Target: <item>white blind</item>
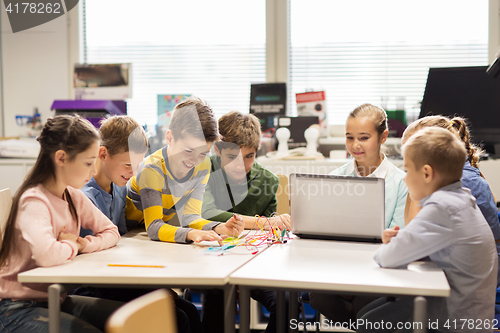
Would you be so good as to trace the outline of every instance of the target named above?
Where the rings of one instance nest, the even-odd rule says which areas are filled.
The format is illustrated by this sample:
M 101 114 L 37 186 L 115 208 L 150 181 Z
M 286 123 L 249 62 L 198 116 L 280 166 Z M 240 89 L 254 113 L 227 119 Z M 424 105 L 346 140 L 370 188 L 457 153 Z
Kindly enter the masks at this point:
M 477 66 L 487 64 L 488 14 L 488 0 L 443 0 L 435 1 L 367 0 L 345 1 L 323 0 L 291 0 L 290 69 L 289 98 L 292 112 L 296 112 L 295 93 L 311 90 L 326 90 L 327 110 L 330 124 L 343 124 L 349 112 L 359 105 L 367 102 L 384 106 L 388 109 L 395 109 L 398 97 L 404 99 L 404 107 L 413 117 L 423 96 L 429 67 Z
M 240 1 L 226 0 L 203 1 L 199 0 L 170 1 L 160 0 L 152 0 L 140 3 L 128 0 L 87 0 L 85 4 L 86 58 L 88 63 L 118 63 L 129 62 L 133 64 L 133 97 L 128 100 L 128 113 L 143 124 L 154 125 L 157 121 L 157 94 L 193 94 L 205 100 L 213 107 L 217 117 L 232 110 L 248 112 L 250 96 L 250 83 L 265 82 L 266 65 L 265 60 L 265 0 Z

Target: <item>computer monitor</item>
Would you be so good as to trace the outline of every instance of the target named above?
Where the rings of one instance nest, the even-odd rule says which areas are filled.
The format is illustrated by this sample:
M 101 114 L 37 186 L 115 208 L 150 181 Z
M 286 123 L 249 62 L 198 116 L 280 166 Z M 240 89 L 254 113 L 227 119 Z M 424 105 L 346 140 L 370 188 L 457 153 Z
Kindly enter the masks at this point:
M 75 99 L 80 100 L 124 100 L 132 97 L 132 74 L 131 70 L 132 66 L 130 63 L 122 63 L 120 64 L 75 64 L 74 69 L 73 81 L 75 94 Z
M 467 119 L 470 125 L 470 129 L 473 142 L 482 146 L 490 155 L 500 155 L 500 79 L 495 79 L 486 73 L 487 66 L 470 67 L 430 68 L 421 108 L 419 118 L 429 115 L 461 116 Z

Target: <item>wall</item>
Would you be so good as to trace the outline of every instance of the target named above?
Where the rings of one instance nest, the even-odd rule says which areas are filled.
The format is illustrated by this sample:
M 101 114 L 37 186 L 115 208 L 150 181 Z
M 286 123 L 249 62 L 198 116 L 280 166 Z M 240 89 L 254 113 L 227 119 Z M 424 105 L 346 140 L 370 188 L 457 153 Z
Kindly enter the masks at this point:
M 26 132 L 24 128 L 16 125 L 15 115 L 32 115 L 35 107 L 37 107 L 42 116 L 42 122 L 51 115 L 50 107 L 55 99 L 70 99 L 70 90 L 72 59 L 78 58 L 78 38 L 75 45 L 74 35 L 78 36 L 78 8 L 73 9 L 70 13 L 57 18 L 40 26 L 16 33 L 12 33 L 4 5 L 3 0 L 0 19 L 1 27 L 1 69 L 3 92 L 3 136 L 24 136 Z

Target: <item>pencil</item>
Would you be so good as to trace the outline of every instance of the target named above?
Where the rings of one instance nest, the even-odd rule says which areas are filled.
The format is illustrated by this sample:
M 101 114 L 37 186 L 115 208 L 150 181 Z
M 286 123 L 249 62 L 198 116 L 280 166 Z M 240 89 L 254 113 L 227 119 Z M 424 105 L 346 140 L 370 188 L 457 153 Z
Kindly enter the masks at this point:
M 161 265 L 141 265 L 123 264 L 108 264 L 109 267 L 136 267 L 153 268 L 162 268 L 165 266 Z

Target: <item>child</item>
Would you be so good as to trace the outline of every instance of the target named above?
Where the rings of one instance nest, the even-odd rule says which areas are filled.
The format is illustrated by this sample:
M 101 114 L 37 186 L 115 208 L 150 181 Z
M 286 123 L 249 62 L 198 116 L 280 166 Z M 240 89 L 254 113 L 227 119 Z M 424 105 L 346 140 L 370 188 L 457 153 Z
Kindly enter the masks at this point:
M 89 201 L 79 189 L 95 174 L 95 162 L 98 152 L 98 133 L 89 122 L 77 116 L 58 116 L 48 119 L 38 139 L 41 149 L 34 167 L 29 173 L 13 199 L 13 203 L 7 222 L 0 253 L 0 319 L 2 327 L 11 332 L 48 332 L 48 317 L 47 301 L 48 297 L 46 284 L 24 284 L 17 282 L 17 274 L 38 267 L 59 265 L 71 261 L 77 254 L 99 251 L 116 245 L 120 237 L 117 227 Z M 61 305 L 61 330 L 67 332 L 97 332 L 104 331 L 104 325 L 108 316 L 123 303 L 76 296 L 66 296 Z M 93 230 L 94 236 L 78 237 L 81 226 Z
M 337 175 L 385 178 L 385 224 L 386 228 L 397 226 L 404 227 L 404 214 L 407 192 L 407 188 L 403 180 L 405 175 L 403 171 L 392 164 L 382 152 L 381 145 L 387 140 L 388 134 L 387 118 L 386 113 L 382 108 L 369 104 L 363 104 L 355 109 L 349 114 L 346 124 L 346 148 L 354 159 L 345 165 L 335 170 L 330 174 Z M 375 299 L 374 297 L 354 296 L 342 296 L 331 294 L 322 294 L 310 293 L 310 300 L 311 306 L 333 321 L 341 323 L 355 320 L 357 311 Z
M 118 228 L 121 236 L 128 231 L 125 221 L 126 185 L 129 179 L 137 172 L 138 166 L 143 159 L 148 147 L 148 142 L 143 129 L 134 119 L 128 116 L 115 116 L 107 119 L 102 122 L 99 132 L 101 139 L 98 157 L 96 164 L 97 172 L 87 184 L 81 189 L 86 195 Z M 90 234 L 89 230 L 82 230 L 81 237 Z
M 221 142 L 214 143 L 216 155 L 210 157 L 212 163 L 211 174 L 203 199 L 202 217 L 213 221 L 225 221 L 229 219 L 236 213 L 243 221 L 246 229 L 257 228 L 255 221 L 255 215 L 270 217 L 276 211 L 277 203 L 276 193 L 279 183 L 278 178 L 271 172 L 255 161 L 256 153 L 260 147 L 261 139 L 261 125 L 257 118 L 252 115 L 233 111 L 226 114 L 219 119 L 219 131 L 221 135 Z M 216 289 L 207 291 L 204 298 L 203 325 L 206 333 L 223 331 L 223 291 Z M 265 332 L 276 332 L 276 292 L 264 290 L 252 290 L 251 296 L 265 306 L 270 312 L 270 320 Z M 290 228 L 290 215 L 284 214 L 269 219 L 272 225 Z
M 238 220 L 232 217 L 225 223 L 214 222 L 206 220 L 201 217 L 201 210 L 203 195 L 209 176 L 210 162 L 207 156 L 212 142 L 218 140 L 217 124 L 210 106 L 198 98 L 191 97 L 176 105 L 166 136 L 167 146 L 157 151 L 147 158 L 141 165 L 137 176 L 132 178 L 127 187 L 126 219 L 139 223 L 144 221 L 148 235 L 152 240 L 183 243 L 206 241 L 223 241 L 219 234 L 230 235 L 238 235 L 243 229 L 243 224 Z
M 464 143 L 449 131 L 438 127 L 429 127 L 416 132 L 403 146 L 402 150 L 407 174 L 405 180 L 412 200 L 420 202 L 422 209 L 404 230 L 390 229 L 384 231 L 384 243 L 375 254 L 374 259 L 381 267 L 396 268 L 427 256 L 445 271 L 450 287 L 450 296 L 446 298 L 428 298 L 428 312 L 431 317 L 429 322 L 438 322 L 440 330 L 446 329 L 455 332 L 476 332 L 491 331 L 491 326 L 485 327 L 486 323 L 493 322 L 498 260 L 493 235 L 469 190 L 461 187 L 462 165 L 467 156 Z M 365 313 L 361 319 L 368 321 L 386 321 L 396 322 L 411 321 L 413 308 L 411 300 L 399 299 Z M 360 325 L 356 332 L 367 332 L 367 328 Z M 473 322 L 473 325 L 463 325 L 464 321 L 468 323 Z M 394 316 L 394 310 L 399 314 Z
M 496 243 L 499 265 L 497 288 L 499 286 L 500 280 L 500 226 L 496 204 L 493 194 L 487 182 L 479 171 L 479 160 L 482 150 L 470 142 L 470 134 L 465 120 L 459 116 L 452 119 L 442 116 L 428 116 L 419 119 L 410 124 L 403 134 L 402 140 L 403 144 L 417 131 L 426 127 L 435 126 L 441 127 L 448 130 L 458 136 L 465 144 L 467 152 L 467 158 L 463 167 L 463 171 L 461 180 L 464 187 L 469 189 L 476 200 L 476 202 L 492 231 Z M 405 222 L 407 225 L 420 209 L 418 203 L 411 200 L 410 196 L 408 196 L 405 211 Z
M 137 171 L 139 165 L 148 149 L 148 142 L 143 129 L 134 119 L 128 116 L 113 116 L 103 121 L 99 130 L 101 141 L 98 156 L 96 163 L 97 172 L 92 178 L 82 189 L 87 196 L 119 229 L 121 236 L 128 231 L 125 222 L 126 183 Z M 69 293 L 85 296 L 90 296 L 123 302 L 127 302 L 151 291 L 146 289 L 98 288 L 85 287 L 77 289 Z M 193 304 L 175 295 L 178 332 L 201 332 L 201 323 L 197 309 Z M 82 229 L 80 235 L 92 234 L 90 230 Z

